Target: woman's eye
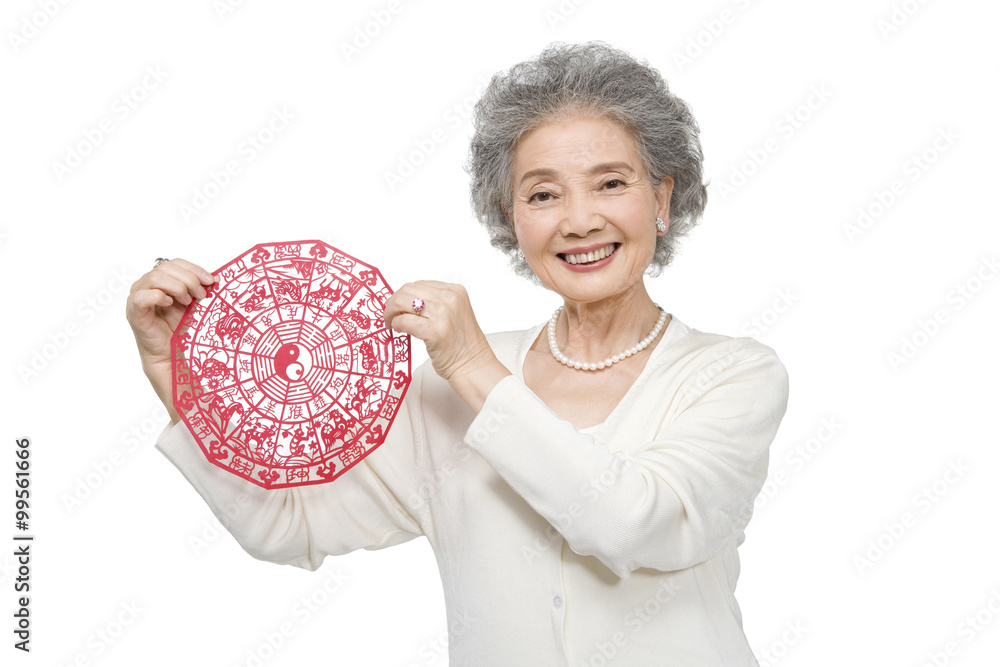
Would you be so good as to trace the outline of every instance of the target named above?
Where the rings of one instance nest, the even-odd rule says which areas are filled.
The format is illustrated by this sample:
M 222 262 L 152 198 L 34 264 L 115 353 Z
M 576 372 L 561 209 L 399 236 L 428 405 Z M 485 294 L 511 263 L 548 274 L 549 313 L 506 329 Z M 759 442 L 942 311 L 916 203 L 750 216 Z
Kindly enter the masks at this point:
M 551 193 L 543 191 L 542 192 L 538 192 L 532 195 L 531 196 L 528 201 L 530 202 L 535 201 L 548 201 L 551 197 Z
M 610 189 L 619 187 L 624 185 L 623 181 L 616 179 L 612 179 L 604 183 L 605 188 Z

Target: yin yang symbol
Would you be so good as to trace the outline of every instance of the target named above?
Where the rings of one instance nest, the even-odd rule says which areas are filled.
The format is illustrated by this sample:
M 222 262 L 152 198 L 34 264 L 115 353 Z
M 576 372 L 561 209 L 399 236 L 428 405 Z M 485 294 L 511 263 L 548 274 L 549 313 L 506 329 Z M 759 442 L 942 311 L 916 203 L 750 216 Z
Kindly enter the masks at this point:
M 291 382 L 302 380 L 311 366 L 309 355 L 301 346 L 295 343 L 286 343 L 279 348 L 274 357 L 275 370 L 278 375 Z

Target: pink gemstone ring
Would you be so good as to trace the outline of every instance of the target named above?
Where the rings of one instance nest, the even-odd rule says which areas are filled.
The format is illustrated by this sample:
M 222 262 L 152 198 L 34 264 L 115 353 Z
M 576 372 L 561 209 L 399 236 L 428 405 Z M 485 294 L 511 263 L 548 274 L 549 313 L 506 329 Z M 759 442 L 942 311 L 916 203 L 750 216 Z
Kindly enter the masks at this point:
M 415 298 L 412 303 L 412 307 L 415 313 L 420 314 L 425 306 L 423 299 L 419 298 Z

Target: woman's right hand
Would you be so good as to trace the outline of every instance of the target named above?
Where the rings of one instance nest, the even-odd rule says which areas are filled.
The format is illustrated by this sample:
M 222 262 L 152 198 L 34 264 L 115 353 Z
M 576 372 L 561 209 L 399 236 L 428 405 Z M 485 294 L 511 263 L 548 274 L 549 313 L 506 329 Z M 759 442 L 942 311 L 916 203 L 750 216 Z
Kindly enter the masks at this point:
M 182 259 L 171 259 L 162 263 L 141 277 L 132 285 L 126 306 L 126 315 L 135 337 L 144 372 L 169 413 L 172 423 L 180 420 L 172 404 L 172 364 L 170 340 L 188 305 L 194 300 L 204 298 L 207 294 L 205 287 L 214 283 L 217 278 L 201 267 Z

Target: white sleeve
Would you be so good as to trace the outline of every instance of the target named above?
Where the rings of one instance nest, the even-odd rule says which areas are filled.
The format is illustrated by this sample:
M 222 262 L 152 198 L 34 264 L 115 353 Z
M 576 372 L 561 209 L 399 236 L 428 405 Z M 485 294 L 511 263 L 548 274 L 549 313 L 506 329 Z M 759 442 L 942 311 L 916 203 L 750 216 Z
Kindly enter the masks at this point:
M 787 406 L 788 380 L 785 368 L 771 349 L 747 338 L 740 341 L 726 365 L 718 363 L 719 356 L 705 355 L 708 361 L 685 381 L 675 400 L 682 402 L 672 420 L 662 423 L 655 439 L 639 447 L 632 455 L 614 452 L 556 415 L 516 377 L 508 376 L 495 386 L 467 433 L 466 443 L 480 453 L 527 503 L 559 531 L 576 553 L 595 556 L 622 579 L 641 566 L 666 571 L 687 568 L 713 557 L 741 533 L 749 521 L 754 500 L 767 477 L 768 451 Z
M 415 436 L 408 405 L 415 404 L 420 382 L 415 377 L 385 440 L 377 449 L 330 483 L 267 490 L 209 462 L 183 422 L 168 426 L 158 438 L 156 446 L 180 471 L 203 498 L 220 521 L 248 553 L 258 559 L 316 570 L 327 555 L 340 555 L 360 548 L 379 549 L 404 542 L 424 534 L 420 518 L 412 515 L 402 501 L 410 496 L 419 476 L 422 444 Z

